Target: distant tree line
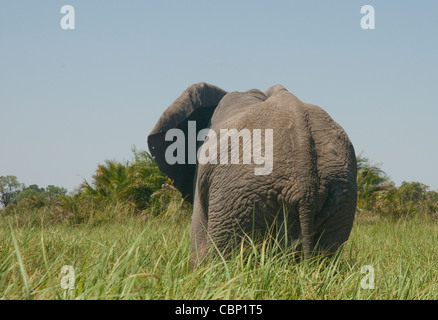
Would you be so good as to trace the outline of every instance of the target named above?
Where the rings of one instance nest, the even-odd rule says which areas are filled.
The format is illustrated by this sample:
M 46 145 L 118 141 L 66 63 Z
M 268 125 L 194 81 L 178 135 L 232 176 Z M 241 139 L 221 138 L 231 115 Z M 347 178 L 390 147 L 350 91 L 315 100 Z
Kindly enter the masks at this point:
M 98 165 L 95 173 L 90 181 L 85 180 L 77 189 L 69 193 L 65 188 L 50 185 L 46 188 L 41 188 L 37 185 L 26 186 L 18 181 L 15 176 L 0 176 L 0 206 L 4 215 L 13 214 L 29 216 L 36 214 L 52 220 L 66 220 L 76 223 L 86 222 L 92 220 L 106 220 L 125 215 L 158 215 L 167 212 L 170 205 L 174 204 L 180 208 L 187 206 L 183 201 L 179 192 L 173 187 L 172 183 L 165 175 L 161 173 L 151 155 L 145 151 L 138 151 L 133 147 L 133 160 L 122 162 L 114 160 L 107 160 L 102 164 Z
M 53 202 L 61 196 L 66 194 L 67 192 L 66 188 L 50 185 L 45 188 L 40 188 L 38 185 L 34 184 L 27 187 L 23 184 L 19 182 L 16 176 L 9 175 L 7 176 L 0 176 L 0 206 L 7 207 L 10 205 L 16 205 L 24 201 L 33 201 L 36 207 L 41 207 L 49 202 Z
M 388 216 L 397 218 L 421 214 L 433 215 L 438 217 L 438 192 L 430 190 L 428 186 L 419 182 L 409 182 L 403 181 L 399 187 L 396 187 L 394 183 L 380 167 L 374 164 L 367 158 L 360 155 L 357 158 L 358 171 L 357 175 L 358 197 L 358 211 L 371 213 L 383 216 Z
M 172 182 L 160 171 L 149 153 L 133 149 L 133 157 L 131 161 L 121 162 L 113 160 L 108 160 L 98 166 L 90 182 L 85 180 L 77 189 L 68 194 L 66 188 L 50 185 L 45 188 L 34 185 L 26 186 L 18 181 L 15 176 L 0 176 L 0 205 L 3 215 L 13 214 L 29 217 L 37 215 L 52 220 L 69 221 L 75 223 L 100 220 L 107 220 L 126 215 L 153 215 L 168 214 L 171 210 L 178 212 L 182 210 L 189 212 L 188 204 L 184 203 L 179 192 L 172 186 Z M 364 213 L 397 218 L 422 214 L 433 215 L 438 215 L 438 192 L 429 190 L 429 187 L 419 182 L 404 182 L 397 188 L 385 172 L 367 158 L 360 155 L 357 158 L 358 213 Z

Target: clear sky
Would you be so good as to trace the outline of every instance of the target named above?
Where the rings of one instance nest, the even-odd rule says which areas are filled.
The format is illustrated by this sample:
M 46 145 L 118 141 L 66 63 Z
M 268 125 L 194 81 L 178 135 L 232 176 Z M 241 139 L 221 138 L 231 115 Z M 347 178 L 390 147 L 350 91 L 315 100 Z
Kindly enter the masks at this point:
M 265 91 L 270 85 L 281 84 L 303 101 L 321 106 L 346 130 L 357 151 L 379 164 L 398 186 L 402 181 L 420 181 L 438 190 L 438 100 L 438 0 L 401 1 L 338 0 L 334 1 L 252 0 L 120 1 L 98 0 L 32 1 L 9 0 L 0 2 L 0 175 L 14 175 L 27 185 L 34 184 L 44 187 L 51 184 L 73 189 L 81 183 L 83 178 L 90 179 L 97 165 L 106 159 L 131 160 L 131 145 L 147 150 L 147 136 L 163 111 L 191 84 L 202 81 L 216 85 L 228 91 L 244 91 L 255 88 Z M 375 30 L 363 30 L 360 25 L 362 5 L 373 5 L 375 10 Z M 72 5 L 75 10 L 75 30 L 63 30 L 60 25 L 62 5 Z

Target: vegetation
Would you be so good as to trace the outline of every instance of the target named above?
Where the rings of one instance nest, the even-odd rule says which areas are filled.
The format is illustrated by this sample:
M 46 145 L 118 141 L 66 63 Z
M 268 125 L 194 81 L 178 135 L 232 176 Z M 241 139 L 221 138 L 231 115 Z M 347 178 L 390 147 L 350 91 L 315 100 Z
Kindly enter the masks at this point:
M 366 213 L 383 217 L 398 218 L 403 218 L 421 215 L 434 216 L 438 216 L 438 192 L 429 190 L 429 187 L 419 182 L 402 182 L 401 186 L 397 187 L 381 169 L 365 157 L 358 156 L 358 172 L 357 176 L 358 194 L 358 209 L 359 213 Z
M 8 206 L 13 198 L 22 190 L 23 186 L 22 184 L 18 182 L 17 177 L 8 175 L 10 176 L 1 176 L 0 179 L 0 208 L 1 206 L 5 207 Z
M 290 252 L 276 250 L 276 242 L 268 238 L 260 244 L 250 244 L 247 249 L 238 248 L 237 253 L 231 260 L 223 260 L 219 257 L 192 270 L 190 266 L 190 249 L 189 236 L 190 214 L 184 214 L 179 216 L 156 216 L 145 219 L 131 217 L 117 223 L 71 225 L 58 223 L 45 226 L 30 224 L 19 226 L 12 216 L 0 219 L 0 299 L 237 299 L 438 299 L 438 268 L 436 264 L 438 257 L 438 224 L 432 218 L 420 219 L 405 219 L 395 222 L 388 219 L 371 219 L 359 215 L 350 238 L 338 257 L 330 260 L 318 258 L 305 262 L 294 262 Z M 64 265 L 72 265 L 74 272 L 74 289 L 61 288 L 61 281 L 67 274 L 60 273 Z M 371 272 L 362 273 L 364 266 L 372 266 L 374 274 L 374 283 L 366 278 Z
M 107 161 L 99 165 L 91 181 L 85 181 L 69 195 L 64 188 L 52 186 L 41 188 L 36 185 L 24 186 L 14 176 L 0 177 L 0 199 L 4 208 L 0 210 L 0 299 L 299 299 L 438 299 L 438 268 L 436 264 L 438 257 L 438 193 L 418 182 L 403 182 L 398 188 L 381 169 L 365 157 L 358 156 L 358 213 L 350 239 L 334 259 L 318 257 L 310 261 L 300 262 L 293 258 L 292 250 L 278 250 L 277 240 L 267 236 L 261 243 L 253 243 L 248 239 L 229 260 L 216 257 L 193 270 L 190 265 L 190 245 L 189 236 L 191 209 L 181 198 L 180 194 L 158 169 L 150 155 L 143 151 L 133 150 L 133 159 L 127 162 Z M 66 274 L 60 272 L 65 265 L 73 266 L 75 279 L 73 289 L 63 289 L 60 282 Z M 364 266 L 371 266 L 374 273 L 374 289 L 364 287 Z
M 103 164 L 99 164 L 91 182 L 85 181 L 74 191 L 70 195 L 63 187 L 49 186 L 45 188 L 40 188 L 36 185 L 25 186 L 17 180 L 15 176 L 0 177 L 0 203 L 5 208 L 0 212 L 6 215 L 15 214 L 19 216 L 38 216 L 43 217 L 48 221 L 62 221 L 74 224 L 101 221 L 111 221 L 117 216 L 124 215 L 131 216 L 156 216 L 162 214 L 169 214 L 169 205 L 171 211 L 183 206 L 185 211 L 190 209 L 182 199 L 180 193 L 172 186 L 172 182 L 163 174 L 159 170 L 150 154 L 144 151 L 138 151 L 134 148 L 132 161 L 121 162 L 114 160 L 106 160 Z M 359 155 L 357 159 L 358 167 L 357 181 L 358 189 L 358 213 L 396 219 L 420 215 L 433 216 L 438 216 L 438 192 L 429 190 L 429 187 L 419 182 L 403 182 L 398 188 L 381 169 L 367 158 Z
M 150 216 L 166 214 L 174 207 L 189 209 L 181 197 L 180 193 L 172 186 L 172 182 L 160 172 L 150 154 L 144 151 L 137 151 L 134 147 L 132 161 L 120 162 L 113 160 L 108 160 L 103 164 L 99 164 L 93 177 L 91 183 L 85 180 L 78 188 L 70 194 L 63 188 L 52 186 L 45 188 L 39 188 L 36 184 L 27 187 L 17 181 L 16 177 L 12 176 L 4 177 L 0 181 L 5 181 L 5 196 L 4 209 L 0 212 L 6 215 L 14 215 L 22 223 L 29 221 L 36 223 L 42 219 L 46 222 L 64 222 L 72 224 L 86 223 L 90 222 L 95 223 L 120 219 L 131 216 Z M 37 217 L 41 218 L 38 221 L 32 218 Z

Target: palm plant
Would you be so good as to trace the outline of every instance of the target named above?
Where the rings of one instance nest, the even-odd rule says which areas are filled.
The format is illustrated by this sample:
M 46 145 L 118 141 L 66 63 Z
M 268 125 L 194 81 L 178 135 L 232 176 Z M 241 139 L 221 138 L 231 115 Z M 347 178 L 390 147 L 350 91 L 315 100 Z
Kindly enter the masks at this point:
M 82 198 L 85 198 L 103 205 L 110 204 L 128 204 L 141 211 L 147 208 L 152 194 L 161 188 L 162 184 L 166 181 L 167 177 L 160 172 L 151 155 L 145 151 L 137 151 L 133 148 L 134 159 L 131 163 L 128 161 L 124 163 L 113 160 L 108 160 L 103 164 L 99 164 L 97 168 L 91 184 L 85 180 L 81 186 L 79 192 Z
M 359 154 L 357 157 L 357 177 L 358 199 L 358 205 L 359 209 L 372 210 L 375 206 L 377 201 L 388 195 L 389 192 L 395 188 L 394 183 L 389 178 L 384 171 L 380 169 L 377 165 L 371 163 L 369 159 Z
M 134 161 L 128 168 L 132 182 L 128 190 L 129 196 L 129 201 L 135 204 L 138 209 L 143 210 L 151 203 L 151 197 L 154 192 L 161 189 L 163 184 L 166 182 L 167 178 L 158 168 L 152 156 L 147 151 L 137 151 L 133 148 L 134 157 Z

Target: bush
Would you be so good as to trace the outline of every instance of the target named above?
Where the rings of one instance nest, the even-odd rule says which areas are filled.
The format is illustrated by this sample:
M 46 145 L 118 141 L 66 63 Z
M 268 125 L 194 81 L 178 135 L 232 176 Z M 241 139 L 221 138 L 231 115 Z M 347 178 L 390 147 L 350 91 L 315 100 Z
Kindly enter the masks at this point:
M 433 191 L 429 191 L 429 187 L 419 182 L 408 182 L 404 181 L 398 188 L 380 168 L 368 159 L 359 155 L 357 159 L 358 167 L 357 183 L 358 189 L 358 209 L 359 213 L 364 212 L 381 216 L 395 218 L 401 218 L 422 215 L 436 216 L 438 212 L 438 192 Z
M 133 161 L 120 162 L 113 160 L 108 160 L 103 164 L 99 164 L 90 184 L 86 179 L 71 195 L 63 188 L 52 186 L 45 188 L 40 188 L 36 185 L 25 187 L 20 184 L 20 190 L 14 192 L 14 197 L 8 201 L 7 207 L 3 209 L 3 214 L 10 214 L 19 215 L 22 222 L 38 217 L 47 221 L 67 221 L 74 224 L 80 223 L 105 221 L 135 215 L 159 215 L 172 209 L 184 207 L 180 193 L 172 185 L 165 175 L 160 172 L 151 155 L 144 151 L 138 151 L 133 147 Z
M 86 181 L 77 189 L 76 198 L 79 201 L 83 201 L 91 203 L 95 206 L 102 208 L 114 203 L 132 206 L 133 209 L 139 213 L 147 209 L 151 204 L 151 197 L 153 193 L 160 189 L 162 185 L 166 182 L 167 177 L 159 171 L 151 155 L 145 151 L 139 152 L 133 149 L 134 155 L 134 159 L 132 163 L 128 162 L 124 163 L 118 162 L 114 160 L 107 160 L 103 165 L 99 164 L 97 168 L 91 184 Z
M 191 206 L 183 200 L 179 191 L 173 187 L 172 183 L 158 168 L 151 155 L 144 151 L 138 151 L 133 147 L 133 161 L 120 162 L 113 160 L 108 160 L 98 165 L 90 183 L 86 180 L 72 193 L 68 195 L 66 189 L 50 185 L 46 188 L 39 188 L 36 184 L 26 187 L 18 182 L 14 176 L 2 177 L 2 189 L 3 199 L 7 206 L 1 210 L 2 214 L 15 215 L 20 223 L 29 223 L 38 221 L 55 222 L 66 222 L 71 224 L 88 223 L 97 223 L 113 220 L 122 220 L 127 217 L 138 216 L 146 219 L 152 216 L 185 216 L 191 214 Z M 438 192 L 429 190 L 429 187 L 419 182 L 403 182 L 398 188 L 380 167 L 361 155 L 357 156 L 358 171 L 357 176 L 358 198 L 358 213 L 385 217 L 400 218 L 423 215 L 438 216 Z

